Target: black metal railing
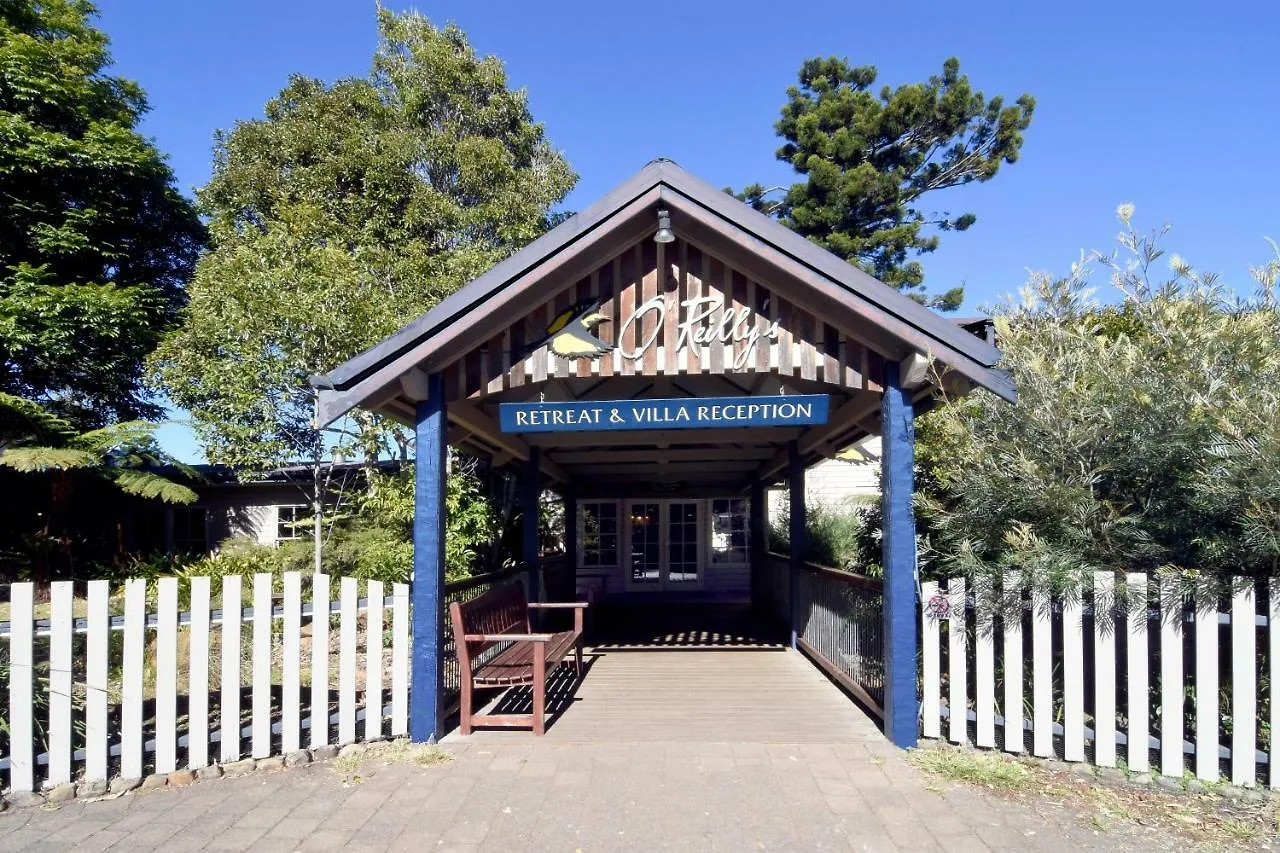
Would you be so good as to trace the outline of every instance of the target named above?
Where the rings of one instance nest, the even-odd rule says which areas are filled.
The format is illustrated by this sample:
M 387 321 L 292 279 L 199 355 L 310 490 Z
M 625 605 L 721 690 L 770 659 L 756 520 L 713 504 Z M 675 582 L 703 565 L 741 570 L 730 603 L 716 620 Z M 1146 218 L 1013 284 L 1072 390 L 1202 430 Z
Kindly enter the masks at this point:
M 806 653 L 824 670 L 877 714 L 882 714 L 884 699 L 883 644 L 883 582 L 877 579 L 814 564 L 805 564 L 799 568 L 793 588 L 790 577 L 791 566 L 787 557 L 772 552 L 758 555 L 753 566 L 753 587 L 758 605 L 785 624 L 793 624 L 797 637 L 797 646 Z

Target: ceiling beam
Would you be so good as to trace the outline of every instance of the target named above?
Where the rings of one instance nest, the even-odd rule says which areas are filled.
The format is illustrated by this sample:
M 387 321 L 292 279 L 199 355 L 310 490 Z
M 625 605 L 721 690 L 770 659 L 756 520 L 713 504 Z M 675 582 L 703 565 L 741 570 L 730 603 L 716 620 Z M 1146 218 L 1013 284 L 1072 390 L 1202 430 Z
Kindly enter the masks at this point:
M 750 460 L 734 461 L 690 462 L 656 465 L 648 461 L 640 463 L 575 465 L 571 473 L 576 477 L 591 476 L 617 476 L 630 474 L 640 478 L 655 480 L 688 479 L 700 479 L 709 474 L 745 473 L 756 469 L 757 463 Z
M 744 427 L 734 428 L 591 431 L 527 433 L 523 438 L 529 445 L 547 448 L 584 448 L 618 446 L 630 446 L 647 447 L 660 445 L 723 444 L 760 445 L 782 443 L 801 436 L 801 427 Z
M 455 402 L 447 405 L 446 412 L 450 421 L 476 435 L 493 446 L 519 460 L 526 461 L 531 457 L 530 446 L 518 437 L 507 433 L 503 433 L 495 421 L 479 409 L 467 403 Z M 540 467 L 543 473 L 560 482 L 567 482 L 570 476 L 554 461 L 545 457 L 540 457 Z
M 810 454 L 824 445 L 833 443 L 844 433 L 857 427 L 859 423 L 877 412 L 881 405 L 880 395 L 863 394 L 854 398 L 839 408 L 825 425 L 809 428 L 798 440 L 798 448 L 802 456 Z M 786 448 L 781 448 L 772 459 L 759 469 L 758 480 L 769 480 L 785 469 L 788 463 L 788 452 Z
M 553 454 L 556 461 L 563 465 L 574 465 L 598 463 L 645 463 L 659 465 L 674 463 L 749 460 L 764 460 L 772 458 L 774 451 L 772 447 L 748 448 L 654 449 L 619 450 L 547 451 Z

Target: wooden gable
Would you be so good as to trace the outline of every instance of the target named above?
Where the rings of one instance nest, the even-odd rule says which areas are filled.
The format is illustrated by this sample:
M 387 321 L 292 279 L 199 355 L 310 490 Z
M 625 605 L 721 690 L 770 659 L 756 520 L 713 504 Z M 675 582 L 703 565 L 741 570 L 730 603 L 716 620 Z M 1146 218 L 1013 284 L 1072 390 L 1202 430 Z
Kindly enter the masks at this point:
M 753 380 L 767 374 L 854 391 L 881 391 L 884 357 L 848 332 L 792 301 L 771 282 L 758 280 L 698 245 L 683 239 L 660 245 L 646 235 L 487 340 L 473 346 L 443 368 L 448 399 L 480 401 L 493 396 L 517 400 L 534 392 L 532 386 L 549 381 L 634 376 L 742 375 Z M 577 306 L 596 306 L 601 319 L 588 330 L 606 349 L 599 355 L 568 357 L 555 352 L 554 321 Z

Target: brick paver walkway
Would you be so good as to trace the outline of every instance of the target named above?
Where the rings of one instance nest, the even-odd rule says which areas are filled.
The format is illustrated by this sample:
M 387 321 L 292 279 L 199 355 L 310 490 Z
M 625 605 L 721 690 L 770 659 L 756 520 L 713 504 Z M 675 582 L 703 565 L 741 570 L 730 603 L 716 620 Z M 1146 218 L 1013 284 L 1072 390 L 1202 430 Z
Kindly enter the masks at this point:
M 449 744 L 452 760 L 435 766 L 369 760 L 351 776 L 327 764 L 204 782 L 187 788 L 132 794 L 112 801 L 78 802 L 53 810 L 12 810 L 0 816 L 0 851 L 122 850 L 127 851 L 388 851 L 712 851 L 787 850 L 1050 851 L 1163 849 L 1156 839 L 1091 830 L 1073 813 L 1050 804 L 1033 811 L 971 789 L 941 790 L 886 743 L 802 744 L 560 743 L 531 739 Z

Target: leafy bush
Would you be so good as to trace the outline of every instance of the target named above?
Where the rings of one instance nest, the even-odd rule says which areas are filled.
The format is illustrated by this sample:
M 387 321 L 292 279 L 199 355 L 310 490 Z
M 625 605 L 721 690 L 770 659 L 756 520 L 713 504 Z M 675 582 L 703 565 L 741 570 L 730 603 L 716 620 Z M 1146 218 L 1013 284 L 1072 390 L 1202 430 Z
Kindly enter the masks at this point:
M 1158 273 L 1162 232 L 1141 236 L 1131 226 L 1132 206 L 1124 205 L 1119 255 L 1094 255 L 1090 261 L 1109 270 L 1117 304 L 1099 303 L 1089 286 L 1090 265 L 1082 261 L 1064 278 L 1035 276 L 1018 302 L 1005 304 L 994 317 L 1006 368 L 1020 389 L 1017 405 L 1008 405 L 985 391 L 940 406 L 919 421 L 922 529 L 926 530 L 926 572 L 995 579 L 1016 568 L 1036 583 L 1062 590 L 1076 590 L 1097 569 L 1158 572 L 1198 582 L 1244 573 L 1274 575 L 1280 563 L 1280 337 L 1279 258 L 1253 272 L 1258 292 L 1247 300 L 1232 297 L 1176 255 L 1169 259 L 1169 274 Z
M 873 505 L 835 505 L 809 500 L 806 504 L 806 526 L 805 557 L 806 561 L 834 568 L 863 573 L 880 574 L 878 551 L 874 556 L 868 553 L 868 519 Z M 771 520 L 770 544 L 774 549 L 789 550 L 790 544 L 789 517 L 789 500 L 784 499 L 781 513 Z

